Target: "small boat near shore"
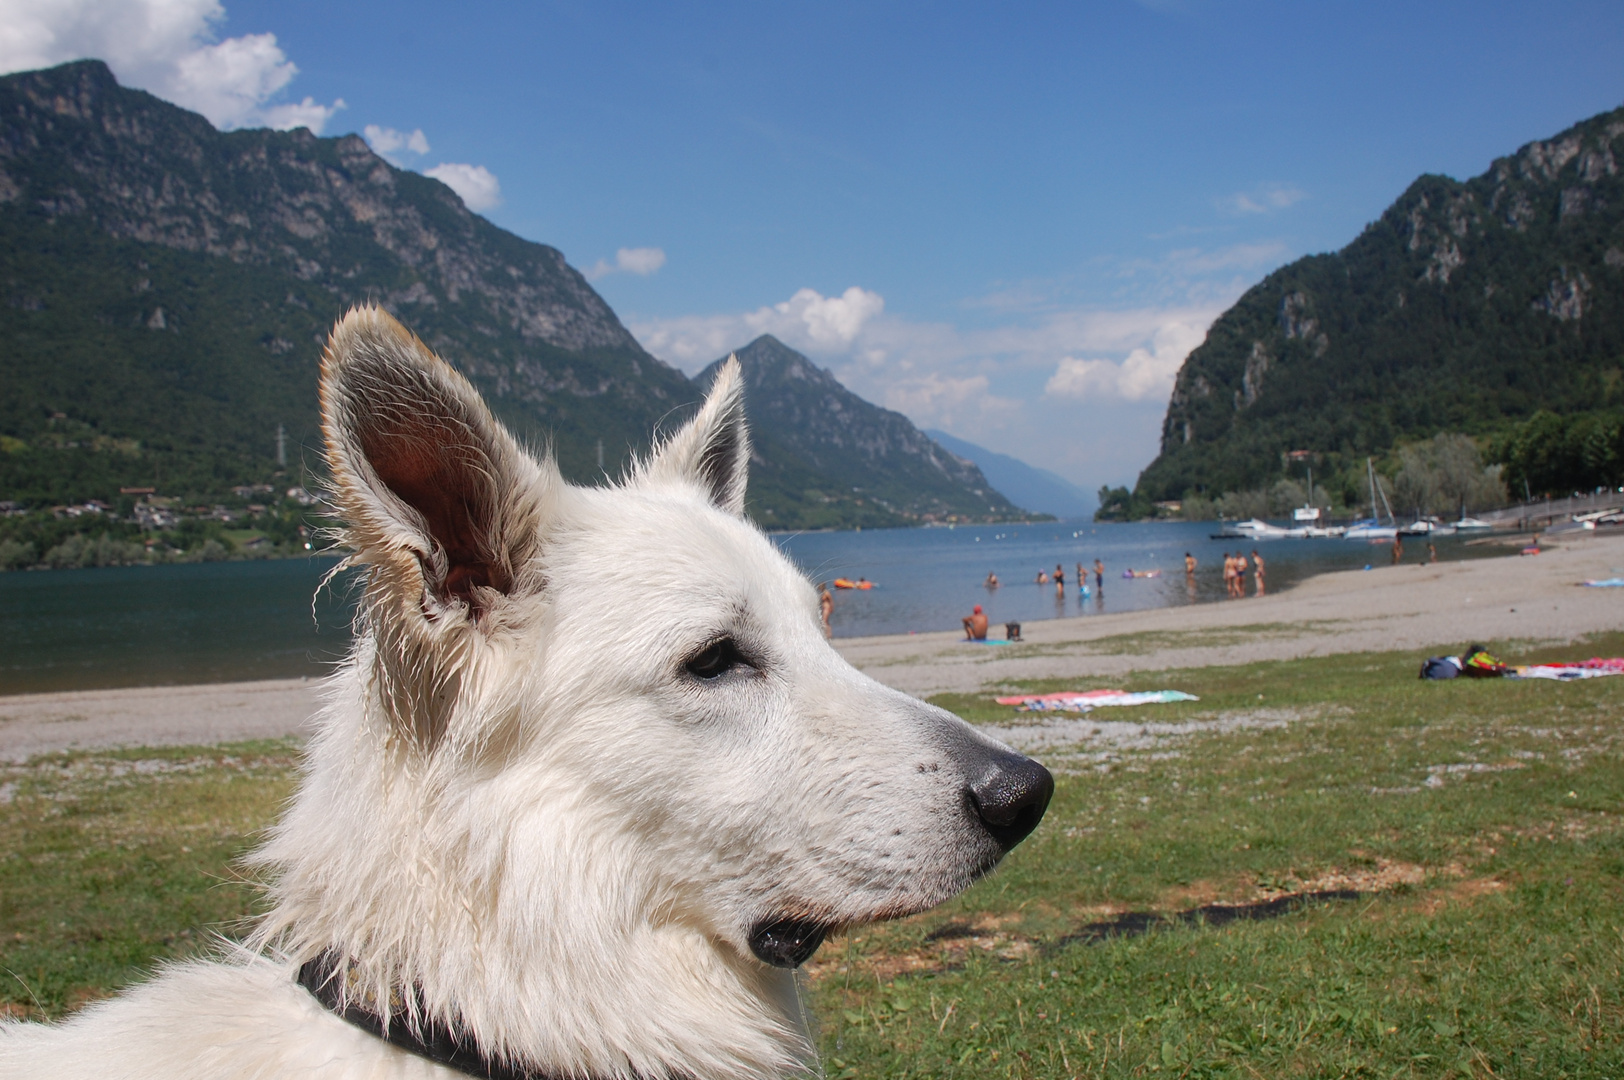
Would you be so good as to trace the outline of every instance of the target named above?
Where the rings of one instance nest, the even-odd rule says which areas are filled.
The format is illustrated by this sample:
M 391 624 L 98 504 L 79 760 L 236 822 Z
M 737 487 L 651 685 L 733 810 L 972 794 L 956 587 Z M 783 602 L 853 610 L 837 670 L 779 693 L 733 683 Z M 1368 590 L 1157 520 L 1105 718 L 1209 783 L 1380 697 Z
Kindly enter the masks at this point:
M 1272 524 L 1256 518 L 1252 518 L 1245 521 L 1225 523 L 1220 532 L 1211 534 L 1211 539 L 1240 539 L 1265 540 L 1289 538 L 1297 534 L 1293 530 Z

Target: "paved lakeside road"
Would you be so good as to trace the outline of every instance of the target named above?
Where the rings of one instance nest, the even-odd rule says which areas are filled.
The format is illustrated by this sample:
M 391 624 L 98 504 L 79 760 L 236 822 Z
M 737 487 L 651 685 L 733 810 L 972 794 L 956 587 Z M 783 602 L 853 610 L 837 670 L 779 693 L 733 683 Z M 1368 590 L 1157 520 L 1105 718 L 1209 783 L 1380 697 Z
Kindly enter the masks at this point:
M 1624 589 L 1576 588 L 1584 579 L 1624 576 L 1624 536 L 1576 534 L 1537 557 L 1518 556 L 1323 574 L 1281 594 L 1252 599 L 1027 623 L 1025 645 L 993 647 L 963 643 L 961 634 L 945 633 L 838 639 L 835 647 L 855 665 L 886 684 L 918 695 L 973 690 L 1015 679 L 1079 677 L 1401 648 L 1418 654 L 1463 648 L 1470 639 L 1569 641 L 1596 632 L 1624 629 Z M 292 679 L 267 681 L 0 696 L 0 759 L 16 761 L 61 749 L 143 745 L 196 745 L 307 734 L 320 682 Z

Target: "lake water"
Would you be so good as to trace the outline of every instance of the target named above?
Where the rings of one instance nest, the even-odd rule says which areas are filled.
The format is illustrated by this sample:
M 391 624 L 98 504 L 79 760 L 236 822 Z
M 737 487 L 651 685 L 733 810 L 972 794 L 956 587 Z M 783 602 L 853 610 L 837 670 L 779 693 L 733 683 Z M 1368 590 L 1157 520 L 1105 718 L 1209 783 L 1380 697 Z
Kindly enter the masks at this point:
M 0 693 L 321 675 L 342 655 L 349 637 L 349 596 L 342 582 L 318 595 L 317 585 L 334 561 L 315 558 L 0 574 Z M 833 626 L 838 637 L 954 629 L 977 602 L 983 605 L 993 624 L 1222 601 L 1221 552 L 1235 549 L 1237 541 L 1210 540 L 1211 523 L 1120 524 L 1068 522 L 1064 523 L 784 535 L 773 538 L 814 580 L 866 577 L 878 585 L 869 592 L 837 590 Z M 1256 545 L 1267 561 L 1267 585 L 1276 592 L 1319 572 L 1389 562 L 1389 547 L 1337 540 L 1278 540 Z M 1106 563 L 1104 588 L 1083 597 L 1073 580 L 1077 561 L 1091 567 L 1095 557 Z M 1497 553 L 1492 547 L 1465 548 L 1457 538 L 1437 541 L 1441 560 Z M 1053 586 L 1032 583 L 1040 566 L 1051 574 L 1057 561 L 1066 568 L 1066 596 L 1058 599 Z M 1192 591 L 1182 570 L 1185 550 L 1201 562 Z M 1160 578 L 1128 580 L 1119 576 L 1127 569 L 1162 570 Z M 1410 542 L 1405 553 L 1409 562 L 1425 556 L 1425 542 Z M 995 591 L 981 585 L 991 569 L 1004 583 Z

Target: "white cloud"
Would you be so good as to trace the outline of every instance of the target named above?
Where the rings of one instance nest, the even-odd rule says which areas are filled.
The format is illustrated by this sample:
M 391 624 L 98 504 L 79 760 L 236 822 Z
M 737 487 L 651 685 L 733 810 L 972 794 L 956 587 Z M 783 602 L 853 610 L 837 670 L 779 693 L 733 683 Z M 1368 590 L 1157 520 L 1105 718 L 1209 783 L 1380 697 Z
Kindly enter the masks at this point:
M 649 351 L 691 372 L 768 332 L 832 369 L 843 384 L 864 398 L 902 412 L 919 425 L 939 427 L 986 446 L 1056 470 L 1084 486 L 1126 482 L 1154 456 L 1167 394 L 1183 358 L 1203 339 L 1207 327 L 1244 288 L 1243 284 L 1203 302 L 1110 309 L 1070 307 L 1045 302 L 1041 310 L 997 310 L 998 325 L 978 326 L 915 320 L 886 312 L 881 294 L 856 286 L 830 298 L 804 288 L 788 300 L 741 313 L 659 319 L 628 319 L 628 326 Z
M 496 176 L 483 166 L 460 163 L 443 163 L 425 171 L 425 175 L 438 179 L 453 190 L 470 210 L 478 212 L 490 209 L 500 205 L 502 201 L 499 182 Z
M 1220 209 L 1235 215 L 1261 214 L 1287 208 L 1307 197 L 1306 193 L 1294 186 L 1278 185 L 1269 185 L 1250 192 L 1235 193 L 1217 200 Z
M 810 288 L 802 288 L 784 302 L 733 315 L 691 316 L 669 319 L 633 321 L 629 326 L 649 351 L 692 372 L 761 335 L 771 334 L 794 348 L 823 354 L 847 351 L 867 325 L 884 311 L 882 295 L 853 285 L 839 295 L 827 297 Z
M 424 155 L 430 151 L 430 145 L 421 127 L 408 133 L 392 128 L 369 123 L 363 130 L 363 135 L 368 143 L 375 152 L 386 157 L 405 151 L 415 155 Z
M 921 375 L 899 379 L 885 386 L 881 401 L 886 407 L 907 415 L 919 426 L 976 430 L 988 426 L 999 426 L 1019 412 L 1021 405 L 1019 401 L 992 393 L 990 381 L 987 375 L 956 376 L 939 372 L 927 372 Z
M 1170 393 L 1177 372 L 1190 352 L 1205 339 L 1205 326 L 1172 319 L 1157 328 L 1148 347 L 1135 347 L 1119 364 L 1103 359 L 1061 358 L 1044 388 L 1046 396 L 1088 401 L 1104 397 L 1136 402 L 1163 399 Z
M 287 129 L 303 125 L 318 133 L 344 104 L 341 98 L 326 106 L 308 97 L 296 104 L 275 104 L 271 101 L 298 73 L 270 33 L 246 35 L 215 41 L 214 27 L 226 15 L 218 0 L 0 0 L 0 71 L 9 72 L 45 67 L 77 59 L 105 59 L 122 83 L 147 90 L 160 97 L 199 112 L 222 130 L 255 125 Z
M 625 272 L 640 276 L 648 276 L 658 271 L 667 262 L 664 250 L 656 247 L 618 248 L 614 264 L 602 259 L 586 272 L 585 276 L 594 280 L 618 272 Z

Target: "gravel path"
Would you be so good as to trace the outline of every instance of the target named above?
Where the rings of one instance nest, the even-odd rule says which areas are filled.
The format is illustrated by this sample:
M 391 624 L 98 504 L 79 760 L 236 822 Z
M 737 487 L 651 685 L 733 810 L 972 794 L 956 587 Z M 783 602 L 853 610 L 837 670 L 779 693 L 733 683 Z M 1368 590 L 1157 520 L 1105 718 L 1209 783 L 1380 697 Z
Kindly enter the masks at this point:
M 854 664 L 880 681 L 915 694 L 977 690 L 1019 679 L 1075 677 L 1401 648 L 1417 653 L 1457 651 L 1471 639 L 1566 641 L 1599 631 L 1624 629 L 1624 589 L 1578 589 L 1578 581 L 1624 575 L 1624 537 L 1583 534 L 1541 555 L 1322 574 L 1283 594 L 1256 599 L 1029 623 L 1026 644 L 996 647 L 964 643 L 959 632 L 842 639 L 835 646 Z M 0 759 L 16 761 L 60 749 L 140 745 L 194 745 L 305 734 L 317 703 L 318 681 L 285 680 L 225 684 L 0 696 Z

